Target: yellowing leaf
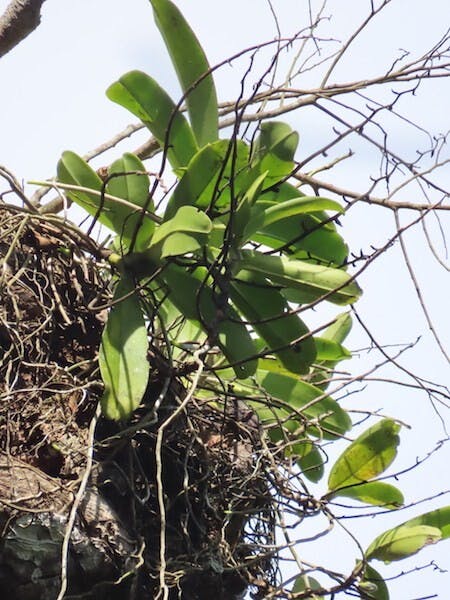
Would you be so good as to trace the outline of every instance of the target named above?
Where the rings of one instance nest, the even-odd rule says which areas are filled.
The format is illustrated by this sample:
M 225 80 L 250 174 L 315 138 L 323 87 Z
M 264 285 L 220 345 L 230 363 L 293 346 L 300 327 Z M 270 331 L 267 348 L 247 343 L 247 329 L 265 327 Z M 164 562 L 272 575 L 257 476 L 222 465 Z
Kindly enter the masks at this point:
M 397 453 L 397 447 L 400 441 L 398 434 L 400 426 L 391 419 L 384 419 L 367 430 L 354 441 L 341 455 L 335 463 L 330 473 L 328 484 L 330 491 L 335 491 L 355 484 L 369 481 L 387 469 L 394 459 Z
M 399 489 L 387 483 L 378 481 L 372 481 L 348 487 L 340 488 L 331 496 L 337 496 L 351 498 L 369 504 L 389 509 L 396 509 L 403 505 L 404 501 L 403 495 Z
M 427 545 L 435 543 L 442 538 L 442 533 L 438 528 L 425 525 L 419 525 L 410 527 L 402 525 L 387 531 L 376 538 L 369 547 L 365 554 L 367 560 L 378 559 L 387 563 L 393 561 L 404 559 L 416 553 Z

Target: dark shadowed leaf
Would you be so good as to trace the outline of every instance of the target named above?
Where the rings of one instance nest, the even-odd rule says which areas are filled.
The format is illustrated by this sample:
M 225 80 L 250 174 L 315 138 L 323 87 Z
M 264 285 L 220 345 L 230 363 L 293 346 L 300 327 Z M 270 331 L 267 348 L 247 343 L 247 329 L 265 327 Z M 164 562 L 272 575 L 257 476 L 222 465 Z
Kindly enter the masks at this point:
M 363 577 L 360 583 L 359 588 L 363 600 L 389 600 L 389 594 L 388 589 L 384 580 L 378 572 L 370 565 L 366 564 Z

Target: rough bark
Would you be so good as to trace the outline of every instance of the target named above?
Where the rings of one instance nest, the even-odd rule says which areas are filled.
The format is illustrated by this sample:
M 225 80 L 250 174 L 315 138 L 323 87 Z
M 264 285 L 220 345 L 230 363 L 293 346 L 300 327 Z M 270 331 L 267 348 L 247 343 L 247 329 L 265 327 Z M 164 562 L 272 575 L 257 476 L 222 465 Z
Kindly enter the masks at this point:
M 12 0 L 0 18 L 0 57 L 6 54 L 23 40 L 33 31 L 37 28 L 40 23 L 40 13 L 42 5 L 45 0 Z

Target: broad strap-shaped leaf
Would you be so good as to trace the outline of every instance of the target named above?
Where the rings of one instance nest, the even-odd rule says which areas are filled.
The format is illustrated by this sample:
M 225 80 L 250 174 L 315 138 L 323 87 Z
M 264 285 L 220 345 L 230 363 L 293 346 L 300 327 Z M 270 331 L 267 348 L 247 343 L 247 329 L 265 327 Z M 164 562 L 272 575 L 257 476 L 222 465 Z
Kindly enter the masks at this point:
M 260 252 L 251 250 L 242 250 L 239 268 L 263 274 L 275 283 L 289 289 L 288 299 L 300 303 L 307 301 L 315 301 L 328 293 L 327 300 L 337 304 L 348 304 L 356 301 L 362 292 L 356 282 L 352 281 L 349 275 L 343 270 L 311 264 L 304 261 L 290 259 L 284 256 L 265 255 Z M 300 299 L 296 299 L 295 292 L 299 293 Z
M 230 222 L 232 226 L 232 241 L 235 248 L 243 246 L 247 240 L 251 237 L 252 227 L 257 227 L 258 218 L 252 220 L 253 207 L 261 192 L 268 173 L 267 170 L 252 182 L 244 194 L 242 199 L 240 200 L 236 209 L 230 217 Z
M 134 287 L 133 281 L 127 277 L 123 277 L 117 284 L 113 299 L 114 303 L 110 311 L 102 337 L 99 355 L 99 366 L 105 388 L 101 401 L 102 411 L 107 418 L 117 420 L 125 420 L 139 405 L 145 392 L 149 375 L 149 365 L 147 360 L 148 338 L 143 314 Z
M 391 510 L 397 509 L 404 504 L 404 499 L 403 495 L 399 489 L 392 485 L 381 481 L 371 481 L 369 482 L 355 485 L 338 489 L 333 495 L 333 497 L 339 496 L 353 499 L 364 503 L 382 507 Z
M 192 157 L 196 154 L 198 147 L 190 125 L 168 94 L 164 91 L 154 79 L 142 72 L 136 70 L 127 73 L 109 87 L 106 94 L 109 99 L 126 108 L 146 125 L 162 147 L 167 149 L 167 156 L 173 168 L 178 169 L 187 165 Z
M 208 235 L 212 228 L 212 223 L 206 214 L 193 206 L 182 206 L 170 220 L 164 222 L 156 229 L 148 252 L 157 254 L 161 258 L 166 258 L 172 256 L 177 256 L 196 251 L 199 248 L 206 243 Z
M 236 279 L 230 282 L 230 292 L 233 303 L 249 322 L 252 327 L 265 342 L 269 351 L 277 356 L 287 370 L 299 374 L 307 373 L 316 356 L 314 341 L 307 326 L 296 314 L 291 312 L 288 304 L 276 287 L 266 281 L 263 276 L 245 271 L 241 271 Z
M 359 587 L 363 600 L 390 600 L 388 589 L 384 580 L 378 572 L 370 564 L 366 564 L 364 571 L 363 577 L 360 582 Z
M 222 172 L 224 162 L 227 154 L 229 143 L 227 140 L 222 140 L 207 145 L 197 152 L 192 158 L 168 202 L 165 213 L 164 219 L 167 220 L 173 217 L 180 207 L 188 205 L 195 206 L 204 210 L 209 207 L 218 179 Z
M 327 439 L 333 439 L 346 433 L 351 427 L 351 421 L 346 411 L 341 408 L 337 402 L 330 397 L 323 394 L 321 390 L 301 380 L 297 377 L 268 371 L 258 368 L 255 377 L 257 385 L 251 382 L 229 383 L 230 391 L 248 398 L 255 397 L 255 401 L 249 398 L 248 402 L 254 408 L 263 424 L 270 425 L 280 424 L 285 432 L 303 437 L 299 433 L 306 425 L 308 434 Z M 282 439 L 284 435 L 274 434 L 278 439 Z
M 376 538 L 368 548 L 365 554 L 367 560 L 378 559 L 387 563 L 394 561 L 401 560 L 415 554 L 427 545 L 435 543 L 442 539 L 442 534 L 439 528 L 426 525 L 405 526 L 401 525 L 385 532 Z
M 409 527 L 413 527 L 417 525 L 425 525 L 438 528 L 441 531 L 442 539 L 450 538 L 450 505 L 449 505 L 418 516 L 411 519 L 402 524 L 402 526 Z
M 311 197 L 303 197 L 295 198 L 274 204 L 268 207 L 263 213 L 262 229 L 282 220 L 291 218 L 301 214 L 321 211 L 326 210 L 331 210 L 339 213 L 343 212 L 341 205 L 335 201 L 320 197 L 313 196 Z
M 238 378 L 246 378 L 254 374 L 257 366 L 256 349 L 248 331 L 238 314 L 227 302 L 221 302 L 220 295 L 213 291 L 207 270 L 199 267 L 192 272 L 175 264 L 168 264 L 162 272 L 161 277 L 167 285 L 170 300 L 185 317 L 199 322 L 204 330 L 208 333 L 211 343 L 218 345 Z
M 108 194 L 124 199 L 131 203 L 150 211 L 154 211 L 154 205 L 149 196 L 149 189 L 150 181 L 144 165 L 136 155 L 126 152 L 122 157 L 114 162 L 108 170 L 109 180 L 106 187 Z M 128 249 L 134 240 L 133 248 L 139 251 L 144 249 L 148 246 L 156 224 L 146 215 L 139 212 L 132 214 L 125 214 L 131 212 L 125 207 L 114 207 L 114 213 L 120 212 L 115 220 L 122 230 L 118 232 L 120 244 L 124 244 Z
M 103 181 L 84 159 L 70 151 L 64 151 L 58 163 L 57 168 L 58 180 L 63 183 L 81 187 L 91 191 L 70 190 L 66 192 L 67 196 L 91 215 L 96 217 L 98 222 L 112 230 L 119 236 L 121 245 L 128 246 L 136 230 L 139 243 L 145 246 L 153 229 L 153 224 L 149 217 L 142 214 L 142 209 L 147 204 L 149 179 L 142 164 L 134 155 L 127 154 L 113 164 L 112 172 L 118 169 L 132 170 L 142 172 L 142 175 L 129 175 L 120 179 L 129 181 L 121 184 L 117 182 L 111 187 L 109 185 L 102 196 Z M 105 194 L 113 195 L 118 199 L 107 198 Z M 119 200 L 125 200 L 128 204 L 122 204 Z M 113 189 L 118 194 L 112 194 Z M 129 177 L 133 178 L 130 182 Z
M 58 181 L 67 184 L 83 187 L 98 193 L 90 193 L 86 191 L 80 191 L 76 190 L 67 192 L 67 196 L 74 202 L 83 208 L 92 216 L 98 216 L 98 221 L 118 234 L 124 220 L 114 216 L 123 214 L 123 208 L 106 199 L 102 199 L 100 195 L 103 186 L 103 182 L 97 173 L 91 168 L 87 162 L 74 152 L 70 151 L 64 151 L 57 165 L 57 175 Z
M 267 180 L 267 187 L 276 183 L 288 177 L 292 172 L 294 165 L 293 159 L 298 145 L 299 137 L 297 132 L 291 129 L 288 124 L 276 121 L 266 121 L 261 124 L 260 129 L 260 134 L 255 143 L 252 155 L 252 165 L 257 165 L 260 173 L 268 171 Z
M 319 261 L 328 264 L 340 265 L 344 264 L 348 253 L 348 248 L 341 236 L 337 233 L 335 224 L 329 220 L 329 215 L 321 210 L 316 205 L 314 212 L 302 213 L 276 221 L 262 228 L 259 222 L 257 230 L 253 226 L 252 240 L 274 248 L 281 248 L 288 247 L 289 253 L 298 258 Z M 297 199 L 305 198 L 305 194 L 291 184 L 285 182 L 272 189 L 264 191 L 256 205 L 254 218 L 258 217 L 260 221 L 266 211 L 284 203 Z
M 391 419 L 384 419 L 371 427 L 362 434 L 339 456 L 330 472 L 328 483 L 330 492 L 335 492 L 352 485 L 369 481 L 381 474 L 388 468 L 396 456 L 400 439 L 398 435 L 401 426 Z
M 181 13 L 174 3 L 169 0 L 151 0 L 155 16 L 156 23 L 162 35 L 170 55 L 184 93 L 186 97 L 186 103 L 193 131 L 200 147 L 218 138 L 218 111 L 217 98 L 213 79 L 206 56 L 197 38 Z

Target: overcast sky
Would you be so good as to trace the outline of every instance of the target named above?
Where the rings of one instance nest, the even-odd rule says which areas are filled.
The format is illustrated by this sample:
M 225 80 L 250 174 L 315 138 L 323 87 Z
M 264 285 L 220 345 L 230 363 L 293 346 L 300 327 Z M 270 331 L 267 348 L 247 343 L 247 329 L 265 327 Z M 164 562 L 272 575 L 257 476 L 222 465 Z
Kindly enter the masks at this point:
M 60 153 L 67 148 L 83 154 L 135 121 L 126 111 L 110 102 L 104 94 L 106 87 L 128 70 L 138 68 L 150 73 L 175 97 L 180 91 L 146 0 L 48 0 L 44 3 L 41 27 L 0 61 L 1 102 L 0 123 L 0 163 L 12 170 L 20 180 L 42 179 L 53 175 Z M 357 306 L 379 343 L 400 344 L 421 340 L 401 361 L 415 373 L 444 385 L 448 380 L 448 364 L 437 349 L 425 321 L 397 244 L 362 275 L 361 282 L 365 295 Z M 441 37 L 450 25 L 448 0 L 394 0 L 352 48 L 331 81 L 351 81 L 384 72 L 403 48 L 418 56 Z M 225 3 L 214 0 L 180 0 L 178 4 L 193 27 L 213 64 L 253 44 L 275 38 L 278 32 L 267 0 L 229 0 Z M 403 432 L 397 469 L 411 465 L 416 458 L 429 452 L 445 435 L 440 420 L 424 393 L 387 384 L 373 383 L 358 395 L 345 401 L 346 407 L 380 409 L 411 424 L 412 430 Z M 448 304 L 449 290 L 448 275 L 431 255 L 420 227 L 407 237 L 408 247 L 431 314 L 449 350 Z M 450 82 L 435 80 L 401 103 L 409 118 L 434 134 L 445 134 L 450 128 L 448 103 Z M 395 230 L 392 215 L 378 208 L 363 206 L 343 220 L 343 232 L 355 253 L 384 243 Z M 398 480 L 409 502 L 449 489 L 448 462 L 450 458 L 447 445 L 422 468 Z M 330 1 L 321 33 L 326 48 L 333 48 L 333 39 L 344 40 L 368 11 L 369 2 L 361 0 Z M 343 187 L 366 191 L 370 176 L 376 174 L 380 160 L 369 147 L 354 140 L 341 148 L 344 152 L 351 144 L 358 154 L 326 177 Z M 391 584 L 392 600 L 410 600 L 437 593 L 439 598 L 449 598 L 450 574 L 439 574 L 429 569 Z M 299 159 L 331 139 L 331 125 L 309 110 L 285 116 L 300 133 Z M 364 545 L 380 532 L 417 514 L 450 502 L 449 495 L 418 507 L 362 525 L 361 520 L 345 523 L 357 532 Z M 272 0 L 283 36 L 288 36 L 308 25 L 306 0 Z M 428 137 L 419 131 L 398 121 L 391 121 L 392 145 L 405 156 L 413 156 L 417 148 L 425 147 Z M 238 90 L 245 60 L 223 67 L 217 74 L 220 100 L 231 100 Z M 352 569 L 354 555 L 349 546 L 325 550 L 323 544 L 307 557 L 313 562 L 327 561 L 329 567 Z M 426 564 L 435 558 L 440 567 L 450 570 L 449 541 L 425 550 L 408 564 L 412 567 Z M 348 366 L 355 374 L 381 361 L 376 352 L 363 353 Z M 367 347 L 368 341 L 357 326 L 348 345 L 353 349 Z M 438 252 L 446 259 L 435 221 L 428 220 Z M 437 175 L 443 186 L 450 190 L 449 167 Z M 377 565 L 382 573 L 395 574 L 407 566 L 397 562 L 393 569 Z M 299 86 L 313 85 L 315 76 L 309 73 L 295 84 Z M 395 199 L 424 201 L 407 190 Z M 136 148 L 146 135 L 120 147 L 126 149 Z M 384 377 L 400 378 L 396 369 L 385 369 Z M 404 224 L 418 215 L 409 212 L 401 217 Z M 448 217 L 442 216 L 442 226 L 448 230 Z M 0 13 L 9 2 L 0 0 Z M 109 159 L 102 158 L 96 167 Z

